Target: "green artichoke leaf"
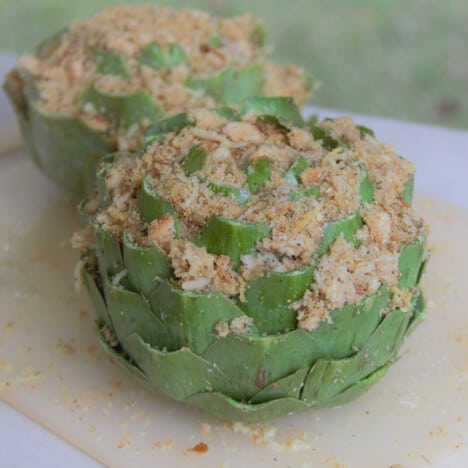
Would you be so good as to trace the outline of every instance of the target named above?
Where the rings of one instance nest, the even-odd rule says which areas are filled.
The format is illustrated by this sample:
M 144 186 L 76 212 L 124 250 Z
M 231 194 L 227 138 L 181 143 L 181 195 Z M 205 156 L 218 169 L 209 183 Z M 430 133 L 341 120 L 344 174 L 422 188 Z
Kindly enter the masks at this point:
M 340 406 L 352 401 L 356 399 L 367 391 L 372 386 L 382 378 L 390 367 L 390 363 L 386 364 L 365 378 L 352 385 L 343 391 L 332 397 L 329 400 L 321 402 L 319 406 L 323 407 Z
M 13 69 L 5 76 L 5 80 L 2 87 L 15 111 L 20 118 L 25 122 L 29 121 L 28 113 L 30 104 L 37 100 L 39 96 L 39 92 L 33 77 L 29 74 L 19 69 Z
M 188 126 L 192 125 L 193 123 L 184 112 L 170 117 L 162 119 L 157 122 L 150 125 L 146 129 L 142 144 L 142 148 L 146 148 L 152 144 L 161 141 L 167 133 L 176 132 L 176 133 Z
M 374 186 L 370 180 L 368 172 L 364 165 L 360 165 L 361 177 L 361 181 L 359 190 L 360 194 L 361 201 L 364 203 L 371 203 L 374 201 L 374 197 L 375 191 Z
M 133 378 L 136 378 L 137 381 L 148 389 L 152 390 L 151 385 L 146 376 L 135 364 L 129 361 L 127 356 L 122 353 L 116 348 L 112 347 L 108 342 L 102 329 L 98 329 L 98 339 L 100 344 L 104 351 L 108 353 L 116 364 L 126 372 Z
M 284 175 L 284 179 L 291 185 L 295 186 L 299 186 L 300 182 L 299 177 L 302 172 L 309 167 L 309 162 L 303 156 L 299 155 L 295 161 L 292 164 L 288 170 Z
M 309 368 L 304 368 L 297 371 L 272 383 L 261 390 L 250 399 L 249 403 L 254 404 L 285 398 L 294 398 L 298 399 L 303 386 L 303 383 L 309 371 Z
M 47 37 L 39 43 L 35 50 L 35 55 L 39 58 L 44 60 L 48 58 L 57 48 L 60 44 L 63 36 L 68 32 L 68 28 L 63 28 Z
M 408 323 L 407 335 L 411 333 L 426 317 L 426 305 L 424 297 L 421 291 L 419 291 L 415 294 L 417 294 L 417 299 L 416 299 L 412 317 L 411 318 L 409 324 Z
M 216 338 L 215 333 L 215 325 L 223 321 L 228 322 L 237 317 L 244 317 L 244 313 L 235 303 L 218 292 L 211 292 L 207 293 L 195 291 L 187 291 L 172 285 L 168 280 L 162 280 L 148 296 L 152 310 L 159 319 L 167 335 L 167 340 L 159 343 L 159 347 L 165 347 L 171 351 L 184 347 L 188 347 L 197 354 L 201 354 Z M 256 332 L 254 326 L 251 331 Z
M 208 154 L 206 150 L 200 145 L 196 145 L 191 147 L 182 163 L 185 173 L 189 176 L 196 172 L 200 170 L 205 166 L 208 159 Z
M 250 164 L 245 168 L 246 178 L 247 183 L 250 193 L 254 194 L 258 192 L 271 178 L 271 173 L 270 162 L 268 158 L 264 157 L 256 160 Z
M 425 247 L 426 241 L 425 236 L 421 236 L 416 241 L 403 247 L 400 253 L 398 264 L 398 266 L 400 273 L 400 277 L 398 283 L 398 288 L 403 289 L 408 289 L 416 285 L 420 277 L 420 273 L 425 257 Z
M 98 89 L 93 83 L 85 89 L 80 97 L 81 105 L 92 104 L 98 113 L 103 116 L 112 123 L 115 127 L 128 128 L 139 123 L 144 119 L 151 121 L 159 120 L 163 114 L 161 109 L 147 91 L 141 89 L 131 94 L 111 94 Z
M 346 305 L 341 308 L 333 310 L 330 315 L 331 321 L 322 321 L 316 329 L 310 332 L 314 339 L 315 346 L 320 357 L 331 359 L 345 357 L 358 350 L 364 347 L 369 338 L 376 329 L 380 322 L 389 301 L 390 293 L 387 287 L 382 286 L 378 292 L 365 298 L 358 303 Z
M 106 305 L 103 295 L 100 289 L 96 283 L 96 281 L 92 273 L 85 268 L 83 268 L 82 273 L 85 285 L 89 295 L 92 305 L 97 318 L 97 321 L 100 326 L 104 324 L 109 325 L 111 324 Z
M 118 153 L 109 153 L 101 158 L 98 165 L 96 173 L 96 183 L 99 195 L 100 205 L 102 207 L 108 206 L 110 202 L 110 195 L 107 187 L 106 180 L 109 168 L 110 168 L 118 155 Z
M 310 115 L 306 121 L 306 127 L 311 130 L 313 127 L 318 125 L 319 121 L 319 116 L 316 112 L 315 114 Z
M 260 334 L 273 334 L 295 329 L 297 320 L 296 317 L 297 313 L 289 308 L 290 304 L 300 299 L 313 281 L 313 273 L 314 267 L 310 266 L 297 270 L 289 272 L 272 272 L 267 275 L 254 279 L 248 286 L 245 292 L 246 302 L 239 302 L 239 307 L 249 316 L 253 319 L 254 323 L 257 327 Z
M 108 306 L 108 312 L 110 316 L 113 329 L 120 344 L 124 343 L 126 338 L 133 333 L 138 333 L 144 341 L 148 343 L 152 346 L 157 346 L 159 343 L 167 341 L 167 337 L 163 336 L 168 332 L 162 325 L 159 319 L 151 310 L 148 301 L 141 295 L 128 290 L 120 286 L 113 285 L 107 276 L 104 283 L 105 294 Z
M 252 64 L 238 70 L 237 70 L 230 85 L 225 92 L 223 102 L 230 104 L 239 104 L 249 97 L 261 94 L 263 86 L 263 70 L 260 64 Z
M 311 129 L 314 140 L 322 140 L 322 145 L 326 150 L 331 151 L 336 148 L 339 147 L 346 149 L 346 146 L 342 139 L 337 135 L 336 135 L 331 129 L 313 125 Z
M 203 91 L 206 94 L 213 97 L 219 102 L 226 102 L 225 98 L 234 79 L 235 75 L 235 71 L 231 64 L 220 71 L 209 75 L 189 75 L 185 81 L 185 85 L 191 89 Z
M 367 135 L 371 136 L 371 137 L 375 138 L 375 132 L 370 128 L 366 126 L 362 125 L 356 125 L 356 127 L 359 131 L 362 139 L 364 137 Z
M 49 113 L 39 108 L 37 102 L 38 92 L 33 79 L 30 75 L 13 70 L 7 76 L 4 84 L 4 88 L 17 113 L 22 135 L 32 159 L 42 171 L 76 201 L 80 201 L 94 188 L 96 167 L 101 156 L 113 150 L 113 146 L 106 141 L 102 136 L 88 127 L 79 118 Z
M 310 197 L 318 198 L 320 195 L 321 191 L 320 186 L 314 186 L 302 191 L 289 192 L 288 196 L 289 201 L 295 201 Z
M 112 151 L 113 147 L 88 127 L 79 118 L 45 115 L 38 111 L 35 106 L 31 106 L 30 121 L 31 141 L 34 147 L 34 152 L 39 160 L 41 169 L 53 180 L 76 200 L 81 199 L 93 189 L 96 178 L 96 166 L 103 155 Z
M 264 46 L 266 42 L 266 32 L 265 28 L 262 23 L 257 23 L 250 35 L 250 38 L 252 42 L 256 45 L 260 47 Z
M 402 197 L 404 201 L 410 205 L 411 205 L 413 197 L 414 185 L 414 174 L 411 174 L 406 181 L 404 185 L 404 188 L 402 193 Z
M 292 98 L 279 96 L 271 97 L 257 97 L 253 96 L 246 99 L 240 106 L 240 112 L 242 115 L 250 111 L 260 114 L 275 116 L 283 122 L 298 127 L 303 127 L 305 124 L 304 120 L 295 102 Z
M 172 352 L 156 349 L 144 341 L 137 333 L 128 336 L 123 343 L 124 348 L 145 375 L 152 389 L 160 392 L 176 400 L 184 400 L 193 395 L 201 392 L 215 390 L 230 395 L 231 383 L 216 366 L 208 362 L 187 348 L 182 348 Z
M 306 378 L 302 395 L 302 399 L 312 405 L 320 405 L 327 402 L 340 393 L 377 370 L 389 362 L 394 356 L 401 344 L 406 332 L 407 326 L 412 314 L 411 312 L 403 312 L 396 309 L 387 314 L 370 338 L 354 356 L 347 358 L 334 360 L 320 359 L 314 364 Z
M 347 242 L 355 242 L 354 235 L 363 225 L 362 219 L 359 213 L 357 212 L 344 219 L 327 223 L 324 228 L 324 234 L 317 251 L 318 256 L 325 254 L 330 246 L 341 233 Z
M 246 203 L 249 197 L 249 193 L 247 190 L 232 186 L 224 184 L 219 184 L 212 181 L 201 179 L 201 183 L 202 182 L 206 183 L 207 187 L 214 193 L 220 195 L 224 197 L 232 197 L 236 202 L 239 205 Z
M 167 51 L 163 50 L 158 44 L 153 42 L 148 45 L 143 51 L 139 59 L 140 63 L 156 69 L 169 69 L 181 65 L 188 64 L 189 60 L 184 50 L 180 45 L 173 43 L 169 45 Z
M 216 48 L 220 47 L 222 43 L 221 41 L 221 37 L 219 35 L 215 35 L 211 37 L 205 42 L 208 44 L 208 45 L 214 48 Z
M 273 115 L 261 115 L 257 117 L 256 122 L 265 123 L 270 125 L 286 133 L 290 132 L 290 127 L 286 125 L 277 117 Z
M 123 270 L 123 261 L 120 243 L 117 236 L 105 229 L 100 225 L 94 222 L 93 229 L 93 233 L 96 246 L 95 252 L 97 257 L 100 274 L 102 278 L 106 278 L 109 275 L 114 275 Z
M 234 122 L 238 122 L 242 120 L 241 116 L 238 112 L 238 111 L 230 107 L 226 106 L 221 106 L 214 109 L 217 114 L 221 117 L 229 121 Z
M 124 231 L 123 240 L 123 258 L 125 267 L 127 271 L 127 276 L 130 288 L 134 291 L 140 291 L 143 295 L 148 296 L 158 283 L 161 278 L 169 278 L 173 276 L 173 270 L 169 258 L 161 248 L 155 244 L 150 247 L 143 247 L 136 244 L 128 233 Z
M 126 79 L 132 78 L 130 72 L 128 69 L 123 56 L 117 53 L 109 51 L 108 50 L 96 47 L 93 52 L 93 58 L 96 64 L 97 70 L 99 74 L 106 75 L 111 75 Z
M 206 360 L 215 364 L 233 383 L 233 391 L 238 400 L 248 400 L 259 391 L 277 380 L 298 370 L 311 365 L 319 356 L 312 335 L 304 330 L 295 330 L 295 331 L 280 335 L 255 336 L 243 334 L 230 333 L 226 337 L 215 340 L 202 355 Z
M 178 239 L 180 235 L 180 228 L 176 211 L 169 202 L 163 199 L 156 194 L 151 187 L 147 179 L 145 178 L 140 189 L 137 202 L 138 211 L 142 220 L 147 223 L 151 223 L 153 220 L 162 218 L 165 214 L 169 214 L 173 217 L 176 236 Z
M 209 253 L 228 256 L 233 263 L 233 268 L 239 268 L 241 255 L 250 253 L 254 250 L 256 243 L 268 235 L 270 231 L 270 227 L 265 223 L 259 223 L 229 219 L 213 215 L 205 225 L 202 230 L 201 234 L 196 243 L 201 246 L 205 246 Z
M 302 401 L 294 398 L 283 398 L 262 403 L 256 404 L 241 403 L 221 393 L 204 392 L 194 395 L 186 399 L 186 402 L 193 406 L 197 407 L 221 419 L 231 421 L 241 421 L 246 423 L 261 421 L 297 413 L 306 409 L 308 405 Z

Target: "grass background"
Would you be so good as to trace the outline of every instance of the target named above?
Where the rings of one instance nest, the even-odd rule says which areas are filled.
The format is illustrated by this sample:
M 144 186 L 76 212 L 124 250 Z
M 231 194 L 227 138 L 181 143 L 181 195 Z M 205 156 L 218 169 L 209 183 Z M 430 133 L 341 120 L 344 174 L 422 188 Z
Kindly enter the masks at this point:
M 314 104 L 346 110 L 463 128 L 468 128 L 468 5 L 466 0 L 275 0 L 159 0 L 158 4 L 180 7 L 201 8 L 221 16 L 235 15 L 248 11 L 265 20 L 270 42 L 275 46 L 274 57 L 277 61 L 298 63 L 323 84 L 314 97 Z M 0 0 L 0 51 L 22 52 L 72 19 L 85 17 L 101 8 L 118 2 L 114 0 Z

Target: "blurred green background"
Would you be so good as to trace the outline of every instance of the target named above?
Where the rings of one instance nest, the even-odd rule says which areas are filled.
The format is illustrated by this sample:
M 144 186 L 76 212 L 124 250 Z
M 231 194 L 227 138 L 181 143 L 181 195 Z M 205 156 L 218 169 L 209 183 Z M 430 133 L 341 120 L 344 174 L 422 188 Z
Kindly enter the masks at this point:
M 280 62 L 298 62 L 323 83 L 314 99 L 314 104 L 346 110 L 463 128 L 468 128 L 468 0 L 255 0 L 159 0 L 158 4 L 206 9 L 220 16 L 233 15 L 248 11 L 265 20 L 270 41 L 275 47 L 274 57 Z M 0 0 L 0 51 L 21 52 L 28 49 L 42 38 L 74 18 L 82 18 L 105 6 L 121 2 L 110 0 Z

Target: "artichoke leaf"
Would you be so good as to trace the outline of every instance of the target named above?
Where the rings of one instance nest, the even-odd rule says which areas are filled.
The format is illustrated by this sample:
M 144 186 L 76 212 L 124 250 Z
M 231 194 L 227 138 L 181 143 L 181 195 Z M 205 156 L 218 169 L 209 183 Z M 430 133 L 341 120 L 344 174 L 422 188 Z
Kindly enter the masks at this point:
M 122 271 L 123 265 L 123 261 L 120 242 L 116 236 L 97 223 L 93 224 L 93 233 L 96 246 L 96 256 L 98 261 L 100 276 L 105 279 L 108 275 L 114 275 Z
M 188 347 L 197 354 L 203 353 L 207 347 L 217 339 L 215 333 L 215 325 L 221 321 L 229 322 L 235 318 L 245 316 L 242 310 L 233 302 L 218 292 L 212 292 L 208 293 L 184 290 L 173 285 L 168 280 L 161 280 L 148 297 L 152 310 L 161 322 L 161 326 L 166 332 L 166 340 L 159 343 L 159 347 L 165 347 L 171 351 L 184 347 Z M 252 332 L 257 332 L 253 326 Z
M 313 281 L 313 266 L 289 272 L 272 272 L 266 276 L 260 277 L 253 280 L 248 286 L 245 292 L 246 301 L 239 303 L 240 308 L 248 315 L 253 318 L 254 322 L 260 333 L 273 334 L 295 329 L 297 320 L 296 317 L 297 313 L 289 308 L 290 304 L 300 299 Z
M 249 165 L 245 168 L 246 178 L 247 183 L 250 193 L 254 194 L 258 192 L 271 178 L 271 170 L 269 158 L 263 157 L 256 160 Z
M 278 97 L 249 97 L 240 105 L 240 112 L 242 115 L 248 112 L 253 112 L 257 114 L 271 115 L 277 117 L 281 122 L 298 127 L 303 127 L 305 124 L 304 120 L 296 104 L 292 98 L 288 97 L 276 96 Z
M 414 185 L 414 174 L 411 174 L 407 179 L 404 185 L 403 191 L 401 195 L 403 199 L 407 204 L 411 205 L 413 197 Z
M 249 403 L 256 404 L 283 398 L 294 398 L 298 399 L 303 386 L 303 383 L 309 371 L 308 367 L 297 371 L 272 383 L 261 390 L 250 399 Z
M 101 48 L 95 47 L 93 54 L 94 61 L 95 61 L 98 73 L 105 75 L 111 75 L 125 79 L 129 79 L 131 75 L 128 69 L 123 56 L 117 53 Z
M 317 355 L 323 358 L 333 359 L 346 357 L 364 347 L 370 337 L 375 331 L 380 322 L 384 312 L 386 310 L 390 297 L 390 290 L 383 285 L 378 292 L 363 299 L 359 303 L 346 305 L 341 308 L 333 310 L 330 315 L 332 320 L 321 322 L 316 329 L 310 332 L 313 337 Z
M 219 184 L 212 181 L 201 179 L 201 183 L 202 182 L 206 183 L 207 187 L 214 193 L 222 196 L 226 198 L 231 196 L 239 206 L 247 202 L 249 195 L 248 191 L 244 189 L 224 184 Z
M 222 372 L 213 365 L 187 348 L 182 348 L 172 352 L 162 350 L 152 347 L 141 338 L 137 333 L 128 336 L 123 343 L 124 348 L 145 375 L 152 388 L 176 400 L 184 400 L 192 395 L 206 391 L 219 391 L 226 395 L 230 395 L 231 383 Z
M 398 288 L 403 289 L 408 289 L 416 285 L 420 277 L 420 273 L 425 257 L 425 246 L 426 240 L 424 236 L 422 236 L 414 242 L 403 247 L 400 253 L 398 264 L 398 266 L 400 273 L 400 277 L 398 283 Z
M 159 343 L 167 341 L 164 335 L 167 332 L 162 325 L 159 319 L 151 310 L 148 301 L 141 295 L 115 285 L 107 277 L 104 286 L 108 307 L 108 312 L 110 316 L 113 328 L 120 343 L 124 343 L 126 338 L 133 333 L 138 333 L 144 341 L 153 346 L 158 346 Z
M 361 201 L 364 203 L 372 203 L 374 200 L 375 189 L 371 181 L 367 170 L 364 165 L 360 165 L 361 175 L 361 181 L 359 189 Z
M 320 405 L 328 401 L 339 393 L 371 374 L 391 360 L 400 346 L 405 334 L 407 326 L 412 314 L 395 309 L 386 316 L 364 346 L 352 357 L 334 360 L 320 359 L 315 363 L 306 379 L 303 391 L 302 399 L 313 405 Z
M 138 211 L 142 220 L 147 223 L 151 223 L 153 220 L 162 218 L 165 214 L 169 214 L 173 217 L 176 236 L 179 239 L 180 231 L 179 223 L 176 211 L 169 202 L 160 197 L 154 192 L 146 178 L 145 178 L 139 191 L 137 203 Z
M 167 50 L 163 50 L 158 44 L 153 42 L 147 45 L 143 51 L 139 59 L 140 63 L 155 69 L 169 69 L 181 65 L 188 64 L 189 62 L 188 58 L 183 48 L 179 45 L 174 43 L 170 44 Z
M 160 119 L 164 113 L 147 91 L 141 89 L 131 94 L 111 94 L 99 89 L 94 84 L 90 84 L 83 92 L 80 97 L 81 105 L 91 104 L 97 112 L 111 122 L 113 126 L 127 129 L 145 119 L 149 121 L 154 121 Z
M 308 168 L 309 162 L 303 156 L 299 155 L 295 161 L 292 164 L 286 173 L 285 172 L 284 178 L 289 184 L 295 186 L 299 186 L 300 182 L 299 177 L 304 170 Z
M 181 113 L 173 116 L 161 119 L 155 123 L 151 124 L 146 128 L 142 144 L 143 150 L 154 143 L 162 140 L 166 134 L 173 132 L 179 132 L 188 126 L 194 124 L 189 118 L 186 113 Z
M 112 164 L 115 160 L 119 153 L 111 153 L 103 156 L 99 161 L 96 173 L 96 183 L 99 195 L 100 206 L 103 207 L 107 206 L 110 202 L 110 195 L 107 187 L 106 180 L 108 174 L 108 170 L 112 167 Z
M 384 376 L 390 366 L 389 362 L 365 378 L 352 385 L 340 393 L 339 393 L 328 400 L 321 402 L 319 406 L 323 407 L 340 406 L 354 400 L 363 394 Z
M 370 128 L 366 126 L 362 125 L 356 125 L 356 129 L 358 129 L 362 138 L 363 138 L 367 135 L 371 136 L 371 137 L 375 138 L 375 132 Z
M 319 186 L 314 186 L 304 190 L 300 191 L 290 192 L 288 195 L 288 199 L 291 201 L 297 201 L 306 198 L 312 197 L 317 198 L 320 196 L 321 190 Z
M 150 247 L 143 247 L 136 244 L 128 233 L 124 231 L 123 240 L 123 259 L 125 267 L 127 271 L 127 276 L 130 288 L 135 291 L 140 291 L 143 295 L 148 296 L 158 283 L 161 278 L 169 278 L 173 276 L 173 270 L 169 258 L 161 248 L 155 244 Z
M 33 159 L 42 171 L 76 200 L 81 200 L 94 187 L 96 167 L 101 157 L 114 149 L 100 135 L 93 131 L 77 118 L 44 113 L 38 109 L 35 103 L 30 103 L 28 107 L 27 120 L 23 119 L 21 130 Z M 71 140 L 75 143 L 70 145 Z
M 226 102 L 225 97 L 228 93 L 230 86 L 231 86 L 235 76 L 235 71 L 231 64 L 220 71 L 209 75 L 189 75 L 185 81 L 185 85 L 191 89 L 203 91 L 206 94 L 213 97 L 219 102 Z
M 416 327 L 418 325 L 426 318 L 426 305 L 425 300 L 423 294 L 419 291 L 415 304 L 413 314 L 409 322 L 407 331 L 407 335 L 411 333 Z
M 189 176 L 196 172 L 200 170 L 205 166 L 208 159 L 208 154 L 206 150 L 200 145 L 196 145 L 191 147 L 189 151 L 182 164 L 184 169 L 185 173 Z
M 36 48 L 35 51 L 35 55 L 42 60 L 47 59 L 57 48 L 60 44 L 63 36 L 68 32 L 68 28 L 63 28 L 58 31 L 42 40 Z
M 262 403 L 256 404 L 241 403 L 221 393 L 204 392 L 194 395 L 186 399 L 186 402 L 203 410 L 223 420 L 249 422 L 256 422 L 270 419 L 293 414 L 305 410 L 309 406 L 302 401 L 294 398 L 283 398 Z
M 347 242 L 355 242 L 354 236 L 357 231 L 362 227 L 363 223 L 362 219 L 359 213 L 357 212 L 344 219 L 330 222 L 325 224 L 323 237 L 319 244 L 317 255 L 320 256 L 326 253 L 331 245 L 341 233 Z
M 261 94 L 263 86 L 263 70 L 261 65 L 256 64 L 252 64 L 236 71 L 230 85 L 225 92 L 223 101 L 228 104 L 235 104 L 237 105 L 249 97 Z
M 214 109 L 217 114 L 221 117 L 229 121 L 234 122 L 238 122 L 242 120 L 241 116 L 238 112 L 238 111 L 230 107 L 226 106 L 222 106 Z
M 232 333 L 223 338 L 219 338 L 210 345 L 203 354 L 204 358 L 215 365 L 233 382 L 234 390 L 239 399 L 248 399 L 273 382 L 302 368 L 310 365 L 320 356 L 316 349 L 312 335 L 304 330 L 297 330 L 283 335 L 254 336 Z
M 86 269 L 86 266 L 82 271 L 83 279 L 96 315 L 98 324 L 103 326 L 103 324 L 110 325 L 111 324 L 105 301 L 102 293 L 100 289 L 96 283 L 95 279 L 91 272 Z
M 205 246 L 209 253 L 228 256 L 233 263 L 234 269 L 240 265 L 240 256 L 252 252 L 256 243 L 268 235 L 270 231 L 270 227 L 265 223 L 259 223 L 229 219 L 213 215 L 203 228 L 200 236 L 197 241 L 198 245 Z
M 330 129 L 314 125 L 311 128 L 311 130 L 314 140 L 322 140 L 322 145 L 326 150 L 331 151 L 336 148 L 341 147 L 342 149 L 346 149 L 346 146 L 342 139 Z
M 146 388 L 151 389 L 151 385 L 146 376 L 135 364 L 129 361 L 128 357 L 124 356 L 119 350 L 111 346 L 107 340 L 103 331 L 100 328 L 98 331 L 98 339 L 100 344 L 104 350 L 106 352 L 110 355 L 114 362 L 126 372 L 133 378 L 136 378 L 138 382 L 146 387 Z

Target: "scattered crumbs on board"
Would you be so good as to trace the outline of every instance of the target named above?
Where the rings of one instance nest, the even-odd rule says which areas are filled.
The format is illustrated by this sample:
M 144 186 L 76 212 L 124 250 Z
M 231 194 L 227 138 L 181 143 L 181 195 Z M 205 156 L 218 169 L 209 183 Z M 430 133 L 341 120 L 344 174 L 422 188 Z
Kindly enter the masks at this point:
M 171 439 L 167 439 L 163 441 L 159 440 L 156 440 L 152 442 L 152 450 L 164 450 L 171 449 L 173 446 L 173 440 Z
M 429 431 L 429 436 L 431 439 L 437 437 L 444 437 L 448 435 L 447 427 L 445 425 L 441 424 L 440 423 L 433 431 Z
M 187 452 L 190 452 L 198 454 L 204 454 L 208 452 L 208 444 L 204 442 L 200 442 L 188 449 L 187 448 Z

